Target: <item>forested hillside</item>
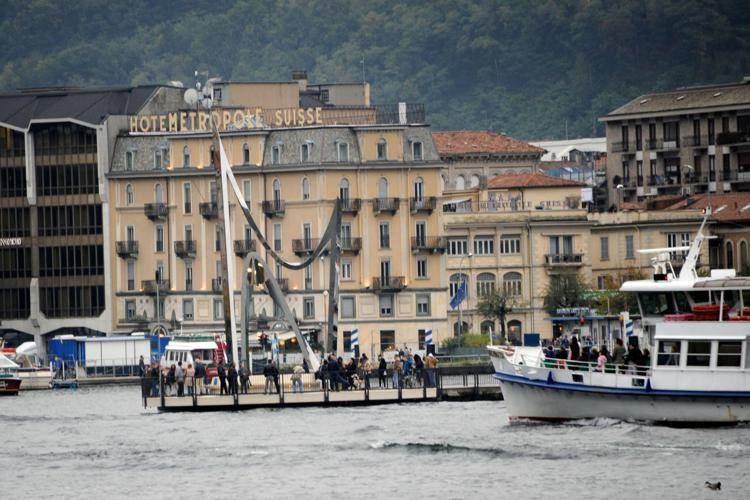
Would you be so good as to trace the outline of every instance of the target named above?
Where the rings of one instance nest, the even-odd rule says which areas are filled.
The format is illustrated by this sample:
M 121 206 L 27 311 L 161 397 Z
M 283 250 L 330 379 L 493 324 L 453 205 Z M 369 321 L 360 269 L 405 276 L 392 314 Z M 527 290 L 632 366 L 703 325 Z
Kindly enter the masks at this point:
M 3 49 L 0 72 L 0 89 L 45 85 L 77 84 L 82 85 L 155 83 L 178 79 L 192 84 L 195 68 L 231 79 L 288 80 L 293 69 L 307 69 L 312 82 L 361 81 L 363 57 L 366 78 L 372 85 L 375 102 L 412 101 L 426 103 L 430 122 L 438 129 L 487 128 L 528 139 L 564 138 L 566 120 L 569 137 L 592 135 L 598 117 L 642 92 L 684 85 L 738 80 L 750 72 L 750 7 L 747 0 L 515 0 L 503 1 L 431 0 L 319 0 L 107 1 L 5 0 L 0 18 L 0 39 Z

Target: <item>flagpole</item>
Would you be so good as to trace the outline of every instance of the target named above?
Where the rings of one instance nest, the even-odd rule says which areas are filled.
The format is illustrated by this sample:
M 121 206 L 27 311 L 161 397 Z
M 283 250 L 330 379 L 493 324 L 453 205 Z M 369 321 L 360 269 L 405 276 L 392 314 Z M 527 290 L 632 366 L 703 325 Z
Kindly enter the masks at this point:
M 464 287 L 465 294 L 468 295 L 468 290 L 466 290 L 466 281 L 464 277 L 463 270 L 463 260 L 467 257 L 471 258 L 473 253 L 469 252 L 462 256 L 459 262 L 459 273 L 461 278 L 461 282 L 460 286 Z M 461 304 L 462 300 L 458 304 L 458 317 L 459 321 L 458 330 L 459 337 L 463 335 L 463 328 L 462 313 Z

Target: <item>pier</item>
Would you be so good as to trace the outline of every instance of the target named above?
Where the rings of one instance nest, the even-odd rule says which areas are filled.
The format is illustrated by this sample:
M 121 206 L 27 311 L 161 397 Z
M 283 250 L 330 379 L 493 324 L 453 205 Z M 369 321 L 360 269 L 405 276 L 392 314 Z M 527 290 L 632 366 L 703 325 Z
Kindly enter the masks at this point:
M 502 399 L 499 382 L 493 375 L 491 368 L 484 366 L 474 367 L 448 367 L 436 369 L 432 374 L 426 372 L 422 378 L 406 377 L 394 388 L 392 376 L 387 376 L 385 387 L 379 386 L 378 376 L 371 376 L 368 381 L 361 380 L 355 387 L 336 389 L 331 382 L 318 380 L 310 373 L 302 374 L 302 392 L 292 390 L 292 375 L 287 373 L 279 375 L 278 394 L 274 383 L 266 392 L 266 378 L 261 375 L 251 376 L 245 392 L 239 385 L 236 392 L 230 390 L 230 394 L 222 394 L 216 379 L 199 394 L 194 380 L 185 386 L 183 395 L 178 395 L 176 386 L 169 387 L 162 376 L 158 383 L 158 388 L 153 388 L 153 379 L 143 379 L 142 392 L 144 408 L 154 408 L 164 412 L 198 411 L 245 410 L 260 408 L 317 406 L 356 406 L 448 400 Z

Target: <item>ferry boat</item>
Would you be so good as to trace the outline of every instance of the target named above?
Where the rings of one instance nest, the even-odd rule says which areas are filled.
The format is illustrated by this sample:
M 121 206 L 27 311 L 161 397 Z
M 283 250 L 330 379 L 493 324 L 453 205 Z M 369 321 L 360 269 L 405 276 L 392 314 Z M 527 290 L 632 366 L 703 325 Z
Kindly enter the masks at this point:
M 2 353 L 0 353 L 0 396 L 9 395 L 17 395 L 20 389 L 21 381 L 18 375 L 18 365 L 15 363 Z
M 641 332 L 634 332 L 641 349 L 648 348 L 652 354 L 649 366 L 616 366 L 609 364 L 601 368 L 594 363 L 546 358 L 541 347 L 487 346 L 495 368 L 495 377 L 500 380 L 510 420 L 560 421 L 604 417 L 624 420 L 683 425 L 719 425 L 750 421 L 750 360 L 747 350 L 750 333 L 750 299 L 750 278 L 738 277 L 733 269 L 713 269 L 708 277 L 698 277 L 696 265 L 705 236 L 703 230 L 711 211 L 707 211 L 695 239 L 689 247 L 674 247 L 640 251 L 657 255 L 650 260 L 654 269 L 653 278 L 622 283 L 621 291 L 635 295 L 641 318 Z M 680 272 L 676 273 L 671 263 L 671 256 L 688 251 Z

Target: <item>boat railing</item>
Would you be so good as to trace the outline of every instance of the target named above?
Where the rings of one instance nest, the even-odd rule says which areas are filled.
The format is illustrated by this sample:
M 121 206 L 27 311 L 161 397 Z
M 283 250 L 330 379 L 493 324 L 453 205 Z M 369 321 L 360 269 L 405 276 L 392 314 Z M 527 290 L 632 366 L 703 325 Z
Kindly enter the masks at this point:
M 649 377 L 653 374 L 650 366 L 636 365 L 632 363 L 626 364 L 617 364 L 609 362 L 602 367 L 596 362 L 550 358 L 541 358 L 542 367 L 558 369 L 565 369 L 573 371 L 581 371 L 593 373 L 615 373 Z

